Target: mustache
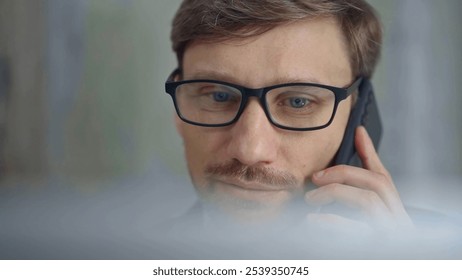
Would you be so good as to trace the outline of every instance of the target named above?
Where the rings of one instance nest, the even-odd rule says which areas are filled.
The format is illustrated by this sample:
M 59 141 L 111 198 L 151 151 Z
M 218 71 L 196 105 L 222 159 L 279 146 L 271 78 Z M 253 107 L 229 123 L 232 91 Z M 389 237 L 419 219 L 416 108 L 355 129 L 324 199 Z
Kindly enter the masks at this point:
M 205 172 L 206 176 L 211 177 L 233 177 L 250 182 L 256 182 L 268 185 L 284 186 L 285 187 L 294 188 L 298 185 L 296 177 L 290 173 L 277 170 L 273 168 L 249 166 L 243 164 L 236 160 L 233 160 L 229 162 L 218 164 L 213 164 L 206 167 Z

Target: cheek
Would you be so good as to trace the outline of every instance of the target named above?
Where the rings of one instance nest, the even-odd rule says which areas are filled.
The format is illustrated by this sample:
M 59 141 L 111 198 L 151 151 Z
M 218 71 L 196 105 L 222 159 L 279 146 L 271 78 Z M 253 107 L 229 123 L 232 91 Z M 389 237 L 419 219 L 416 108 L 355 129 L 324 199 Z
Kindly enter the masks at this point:
M 318 131 L 313 131 L 311 132 L 305 132 L 297 139 L 286 145 L 287 162 L 292 166 L 290 171 L 302 182 L 305 182 L 315 172 L 323 169 L 328 166 L 336 152 L 336 141 L 331 137 L 329 133 Z
M 202 186 L 205 182 L 203 173 L 206 165 L 210 163 L 220 152 L 220 148 L 224 145 L 220 134 L 212 131 L 213 129 L 205 128 L 184 124 L 181 129 L 181 135 L 183 139 L 186 160 L 191 177 L 195 186 Z
M 305 181 L 310 178 L 313 173 L 328 167 L 334 158 L 341 144 L 348 119 L 350 111 L 350 103 L 348 99 L 347 102 L 342 102 L 339 106 L 336 114 L 334 120 L 331 125 L 324 129 L 313 131 L 303 132 L 291 135 L 292 137 L 286 139 L 288 140 L 285 144 L 285 154 L 288 155 L 287 161 L 293 163 L 292 168 L 292 172 L 298 177 L 303 177 Z

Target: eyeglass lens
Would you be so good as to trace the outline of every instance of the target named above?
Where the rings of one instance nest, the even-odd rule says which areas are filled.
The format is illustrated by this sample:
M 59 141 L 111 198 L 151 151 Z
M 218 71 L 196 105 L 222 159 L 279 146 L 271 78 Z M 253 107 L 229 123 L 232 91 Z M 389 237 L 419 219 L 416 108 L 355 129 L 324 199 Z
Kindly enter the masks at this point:
M 297 86 L 289 86 L 279 87 L 272 89 L 266 93 L 265 104 L 273 122 L 283 126 L 295 128 L 308 128 L 326 125 L 332 116 L 335 105 L 335 94 L 331 91 L 322 87 L 310 86 Z M 218 83 L 204 82 L 193 82 L 179 85 L 176 89 L 176 100 L 178 109 L 180 114 L 183 118 L 196 123 L 211 125 L 216 125 L 228 123 L 234 119 L 238 113 L 243 99 L 241 91 L 236 88 Z

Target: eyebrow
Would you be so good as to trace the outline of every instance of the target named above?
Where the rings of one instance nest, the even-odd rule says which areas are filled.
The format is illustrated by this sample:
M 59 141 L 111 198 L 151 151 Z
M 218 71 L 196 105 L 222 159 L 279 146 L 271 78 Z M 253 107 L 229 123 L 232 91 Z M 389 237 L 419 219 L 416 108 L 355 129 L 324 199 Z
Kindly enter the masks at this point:
M 227 82 L 240 85 L 241 84 L 233 75 L 226 73 L 218 71 L 207 71 L 201 70 L 195 72 L 191 75 L 185 76 L 185 80 L 196 80 L 200 79 L 215 80 Z M 281 76 L 276 78 L 272 80 L 270 85 L 274 85 L 290 83 L 307 83 L 324 84 L 320 80 L 312 76 L 308 76 L 304 78 L 296 77 L 285 76 Z

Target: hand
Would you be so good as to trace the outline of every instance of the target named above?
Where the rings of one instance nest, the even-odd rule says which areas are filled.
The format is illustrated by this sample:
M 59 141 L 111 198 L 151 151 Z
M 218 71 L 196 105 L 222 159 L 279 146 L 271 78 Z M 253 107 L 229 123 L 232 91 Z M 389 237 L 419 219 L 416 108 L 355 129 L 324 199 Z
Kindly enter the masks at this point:
M 404 207 L 390 175 L 381 162 L 370 138 L 363 126 L 356 128 L 355 137 L 355 146 L 364 168 L 342 165 L 334 166 L 318 172 L 312 176 L 312 182 L 320 187 L 306 193 L 305 199 L 309 204 L 322 207 L 334 203 L 339 203 L 355 211 L 358 215 L 353 219 L 341 214 L 316 213 L 308 214 L 308 219 L 336 228 L 366 230 L 381 230 L 392 231 L 405 228 L 412 228 L 413 224 Z

